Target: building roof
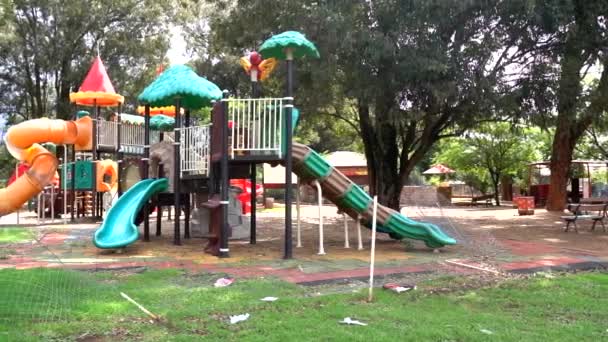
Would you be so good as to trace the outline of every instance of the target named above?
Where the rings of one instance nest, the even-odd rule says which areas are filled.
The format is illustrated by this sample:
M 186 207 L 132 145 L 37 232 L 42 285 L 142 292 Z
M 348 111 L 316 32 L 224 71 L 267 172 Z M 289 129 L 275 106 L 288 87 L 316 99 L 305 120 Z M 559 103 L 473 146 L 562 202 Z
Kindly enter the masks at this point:
M 367 167 L 366 159 L 364 155 L 360 153 L 349 151 L 336 151 L 328 154 L 325 158 L 329 164 L 335 167 Z
M 446 174 L 454 173 L 455 171 L 442 164 L 437 164 L 425 171 L 421 174 L 427 175 Z

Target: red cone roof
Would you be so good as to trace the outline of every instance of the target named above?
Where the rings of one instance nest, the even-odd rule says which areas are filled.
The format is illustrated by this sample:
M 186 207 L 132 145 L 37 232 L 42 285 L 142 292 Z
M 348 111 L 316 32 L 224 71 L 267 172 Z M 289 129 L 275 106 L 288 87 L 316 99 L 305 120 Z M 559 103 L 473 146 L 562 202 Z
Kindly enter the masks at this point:
M 80 91 L 84 92 L 88 91 L 95 92 L 116 93 L 114 88 L 108 75 L 105 67 L 100 57 L 98 55 L 95 59 L 88 73 L 79 90 Z
M 100 57 L 98 55 L 95 59 L 88 73 L 79 90 L 79 92 L 70 94 L 70 100 L 80 105 L 115 106 L 124 101 L 124 98 L 120 95 L 116 93 L 105 67 Z

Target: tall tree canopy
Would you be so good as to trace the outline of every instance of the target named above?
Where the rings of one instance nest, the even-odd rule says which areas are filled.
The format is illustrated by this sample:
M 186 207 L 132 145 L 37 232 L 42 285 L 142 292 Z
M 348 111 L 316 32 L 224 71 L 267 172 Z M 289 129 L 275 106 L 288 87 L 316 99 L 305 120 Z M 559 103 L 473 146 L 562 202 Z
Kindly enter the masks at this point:
M 50 115 L 65 118 L 70 114 L 69 93 L 77 90 L 97 52 L 101 54 L 116 89 L 129 99 L 133 99 L 137 94 L 154 75 L 155 65 L 160 63 L 168 47 L 169 18 L 175 13 L 173 1 L 132 0 L 101 0 L 79 1 L 44 0 L 2 0 L 0 4 L 0 82 L 0 114 L 27 119 Z
M 408 0 L 308 2 L 257 0 L 240 1 L 216 1 L 216 14 L 210 22 L 210 33 L 204 41 L 204 50 L 213 55 L 239 55 L 260 45 L 263 39 L 286 30 L 300 30 L 317 45 L 322 56 L 320 61 L 298 61 L 296 104 L 302 109 L 302 119 L 317 114 L 330 118 L 338 116 L 357 129 L 362 139 L 368 163 L 372 192 L 378 194 L 381 202 L 397 208 L 400 189 L 417 163 L 421 161 L 435 142 L 444 137 L 454 135 L 496 113 L 495 103 L 507 86 L 501 83 L 503 71 L 520 56 L 516 54 L 500 55 L 511 42 L 512 22 L 500 19 L 512 11 L 510 5 L 500 1 L 438 1 Z
M 568 181 L 569 170 L 575 147 L 591 124 L 605 117 L 608 106 L 608 2 L 604 0 L 554 0 L 530 2 L 518 1 L 525 10 L 516 12 L 512 19 L 524 23 L 518 42 L 521 49 L 528 52 L 514 82 L 520 91 L 522 113 L 532 114 L 532 120 L 545 125 L 555 125 L 555 130 L 551 159 L 551 185 L 547 206 L 548 210 L 562 210 L 566 202 L 566 188 Z

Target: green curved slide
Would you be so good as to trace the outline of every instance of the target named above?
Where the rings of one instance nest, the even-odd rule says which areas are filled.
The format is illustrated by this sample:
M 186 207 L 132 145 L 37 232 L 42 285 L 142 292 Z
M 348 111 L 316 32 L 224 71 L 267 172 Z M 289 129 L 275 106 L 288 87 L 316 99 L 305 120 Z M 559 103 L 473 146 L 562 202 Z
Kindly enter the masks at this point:
M 109 210 L 107 216 L 100 227 L 95 233 L 93 241 L 96 247 L 106 249 L 122 248 L 136 241 L 139 237 L 139 230 L 135 223 L 136 217 L 138 213 L 149 199 L 155 194 L 161 192 L 166 191 L 168 187 L 168 181 L 165 177 L 160 179 L 145 179 L 137 183 L 121 196 L 115 204 Z
M 321 185 L 324 196 L 330 200 L 355 220 L 361 219 L 367 227 L 371 227 L 373 200 L 362 188 L 355 184 L 330 164 L 316 152 L 304 145 L 293 142 L 292 156 L 294 161 L 294 171 L 302 180 L 310 182 L 317 180 Z M 379 205 L 377 213 L 377 230 L 388 234 L 395 239 L 409 238 L 424 241 L 429 248 L 438 248 L 448 245 L 456 245 L 456 240 L 446 234 L 437 226 L 430 223 L 415 221 L 390 208 Z

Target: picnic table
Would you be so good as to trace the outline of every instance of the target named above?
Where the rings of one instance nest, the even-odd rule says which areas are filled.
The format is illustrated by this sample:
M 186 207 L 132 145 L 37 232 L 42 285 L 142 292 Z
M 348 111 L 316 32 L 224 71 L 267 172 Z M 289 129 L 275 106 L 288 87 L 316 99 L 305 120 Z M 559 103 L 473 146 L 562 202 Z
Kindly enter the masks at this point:
M 606 228 L 603 221 L 606 217 L 606 213 L 608 206 L 608 202 L 605 201 L 601 204 L 589 204 L 581 203 L 569 204 L 567 208 L 572 214 L 570 215 L 560 216 L 566 223 L 565 232 L 569 232 L 570 225 L 573 225 L 576 233 L 578 233 L 577 221 L 582 220 L 589 220 L 594 221 L 590 230 L 594 230 L 597 223 L 599 222 L 602 226 L 604 232 L 606 232 Z

